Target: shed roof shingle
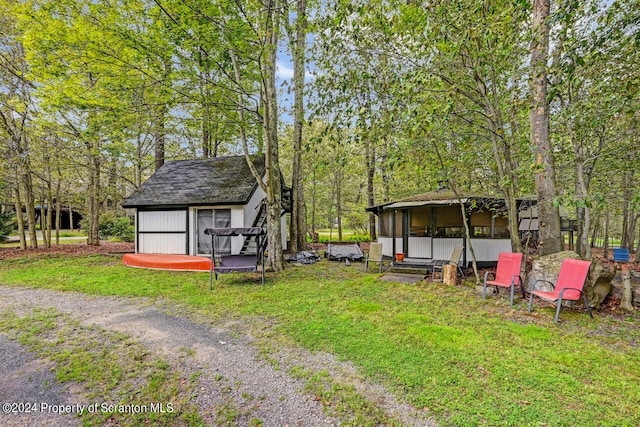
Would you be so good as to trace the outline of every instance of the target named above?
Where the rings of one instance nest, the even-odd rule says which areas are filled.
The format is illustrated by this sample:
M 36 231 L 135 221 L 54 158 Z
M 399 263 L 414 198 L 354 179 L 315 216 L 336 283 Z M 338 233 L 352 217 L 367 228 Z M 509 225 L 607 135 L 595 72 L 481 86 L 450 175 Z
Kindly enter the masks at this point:
M 128 197 L 123 201 L 122 206 L 126 208 L 143 207 L 161 207 L 203 205 L 234 205 L 247 203 L 257 187 L 257 183 L 248 166 L 244 156 L 229 156 L 206 159 L 169 161 L 160 168 L 145 182 Z M 264 157 L 252 157 L 253 162 L 260 174 L 264 175 L 265 168 Z

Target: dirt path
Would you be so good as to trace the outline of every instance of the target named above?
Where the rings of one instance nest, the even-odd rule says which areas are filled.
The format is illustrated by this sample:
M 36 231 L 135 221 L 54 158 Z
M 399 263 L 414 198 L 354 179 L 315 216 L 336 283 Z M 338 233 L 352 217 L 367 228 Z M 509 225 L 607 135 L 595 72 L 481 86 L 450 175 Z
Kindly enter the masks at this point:
M 342 382 L 347 381 L 389 416 L 407 425 L 435 425 L 419 412 L 407 405 L 400 404 L 382 388 L 368 384 L 360 378 L 352 366 L 337 361 L 329 354 L 309 353 L 300 349 L 281 349 L 270 353 L 268 358 L 261 356 L 260 350 L 243 326 L 235 322 L 214 326 L 202 324 L 185 316 L 176 314 L 170 305 L 145 299 L 88 296 L 84 294 L 19 288 L 0 286 L 0 309 L 10 309 L 19 314 L 35 308 L 51 308 L 70 315 L 88 327 L 94 325 L 105 330 L 126 333 L 154 354 L 163 358 L 186 379 L 198 375 L 198 382 L 194 392 L 194 402 L 201 417 L 212 426 L 219 422 L 217 411 L 231 403 L 235 409 L 233 425 L 250 425 L 251 420 L 259 420 L 264 426 L 316 426 L 341 425 L 341 419 L 327 414 L 319 399 L 305 390 L 306 380 L 289 374 L 290 368 L 297 367 L 315 372 L 325 372 Z M 48 378 L 33 376 L 29 367 L 40 363 L 13 342 L 0 335 L 0 361 L 6 369 L 0 371 L 3 386 L 0 392 L 0 402 L 27 401 L 37 393 L 38 400 L 52 404 L 77 401 L 78 397 Z M 71 425 L 54 414 L 48 420 L 51 425 Z M 20 426 L 19 419 L 0 415 L 0 424 L 13 420 Z M 14 359 L 14 367 L 7 373 L 7 359 Z M 51 384 L 49 388 L 35 390 L 43 381 Z M 42 413 L 39 419 L 30 420 L 43 426 Z

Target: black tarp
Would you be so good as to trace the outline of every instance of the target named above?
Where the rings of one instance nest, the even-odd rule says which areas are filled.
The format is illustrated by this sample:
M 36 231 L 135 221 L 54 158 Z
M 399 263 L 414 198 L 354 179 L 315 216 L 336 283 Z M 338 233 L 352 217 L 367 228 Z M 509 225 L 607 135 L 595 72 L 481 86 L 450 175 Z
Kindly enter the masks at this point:
M 305 264 L 312 264 L 316 262 L 321 260 L 320 256 L 313 252 L 307 251 L 301 251 L 287 258 L 287 262 Z
M 327 249 L 327 256 L 329 260 L 336 261 L 342 261 L 347 260 L 351 261 L 358 260 L 364 258 L 364 254 L 358 245 L 359 244 L 341 245 L 329 243 Z

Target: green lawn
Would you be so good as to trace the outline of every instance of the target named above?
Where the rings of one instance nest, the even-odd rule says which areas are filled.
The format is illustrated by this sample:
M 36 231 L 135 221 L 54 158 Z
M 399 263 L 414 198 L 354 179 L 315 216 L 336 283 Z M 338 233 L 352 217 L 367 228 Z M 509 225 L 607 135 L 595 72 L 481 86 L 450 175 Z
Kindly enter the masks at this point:
M 357 242 L 365 242 L 369 241 L 369 235 L 352 229 L 343 228 L 342 241 Z M 337 228 L 332 230 L 328 229 L 321 229 L 317 230 L 319 241 L 324 242 L 338 241 L 339 234 Z
M 87 241 L 87 236 L 83 231 L 69 230 L 62 230 L 59 235 L 61 239 L 59 244 L 74 244 L 83 243 Z M 19 242 L 14 242 L 10 243 L 0 243 L 0 248 L 16 248 L 20 247 Z M 44 247 L 44 242 L 42 238 L 42 234 L 40 230 L 37 231 L 38 241 L 38 247 Z M 55 245 L 55 230 L 52 234 L 52 241 Z M 12 236 L 12 238 L 16 239 L 16 236 Z M 15 234 L 17 235 L 17 231 Z
M 213 321 L 231 316 L 274 326 L 263 331 L 271 345 L 293 342 L 309 349 L 327 351 L 352 362 L 373 381 L 382 383 L 402 399 L 434 415 L 441 425 L 530 425 L 631 426 L 640 425 L 640 317 L 607 318 L 597 314 L 593 320 L 581 310 L 563 310 L 560 325 L 553 324 L 553 308 L 537 308 L 530 316 L 521 300 L 511 309 L 507 297 L 492 297 L 485 302 L 473 289 L 465 286 L 450 287 L 433 283 L 414 285 L 380 282 L 377 274 L 365 274 L 360 263 L 350 267 L 325 261 L 313 266 L 291 266 L 282 274 L 268 274 L 267 285 L 263 287 L 250 275 L 221 276 L 211 293 L 206 273 L 166 272 L 127 268 L 114 256 L 89 256 L 80 258 L 46 258 L 5 261 L 0 264 L 0 283 L 85 292 L 91 294 L 157 297 L 176 301 L 199 310 Z

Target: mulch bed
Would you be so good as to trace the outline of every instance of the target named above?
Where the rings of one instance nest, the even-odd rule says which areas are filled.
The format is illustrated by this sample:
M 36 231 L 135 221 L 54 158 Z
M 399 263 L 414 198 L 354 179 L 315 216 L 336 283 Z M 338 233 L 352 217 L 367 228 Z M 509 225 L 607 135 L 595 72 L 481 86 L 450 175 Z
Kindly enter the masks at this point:
M 95 254 L 105 254 L 134 252 L 134 244 L 125 242 L 112 242 L 102 241 L 100 246 L 90 246 L 85 243 L 73 244 L 68 244 L 54 245 L 50 248 L 41 247 L 36 249 L 29 249 L 23 250 L 19 248 L 0 248 L 0 259 L 6 260 L 24 257 L 33 257 L 57 255 L 76 256 L 81 256 Z

